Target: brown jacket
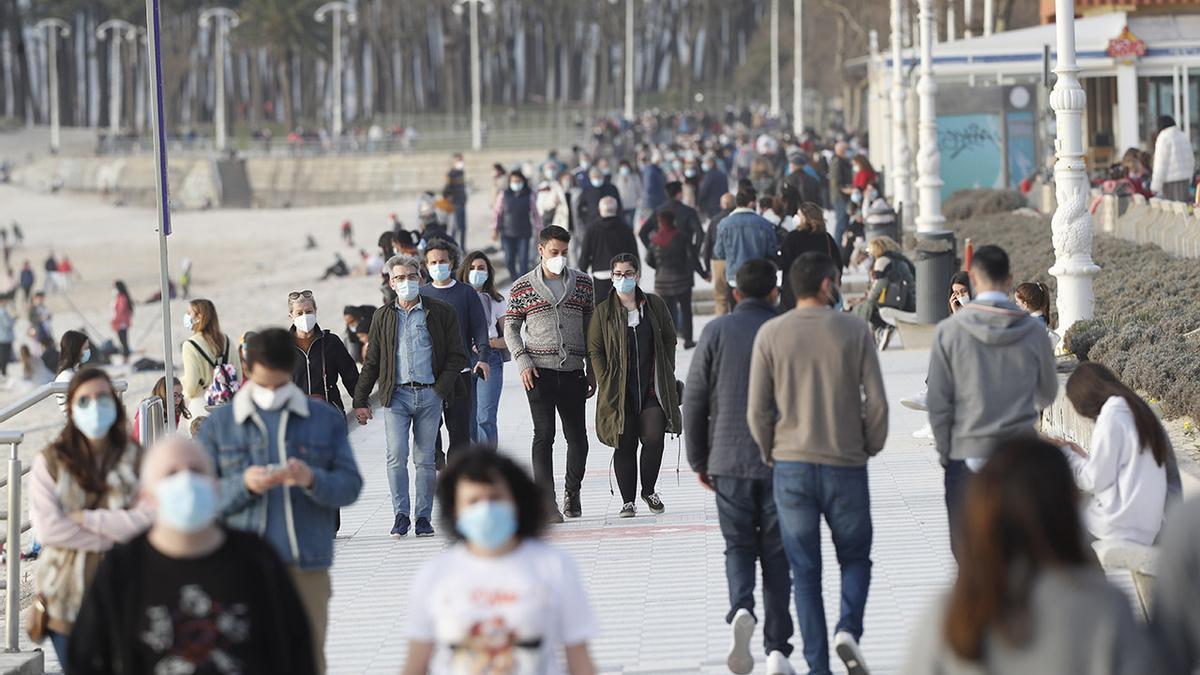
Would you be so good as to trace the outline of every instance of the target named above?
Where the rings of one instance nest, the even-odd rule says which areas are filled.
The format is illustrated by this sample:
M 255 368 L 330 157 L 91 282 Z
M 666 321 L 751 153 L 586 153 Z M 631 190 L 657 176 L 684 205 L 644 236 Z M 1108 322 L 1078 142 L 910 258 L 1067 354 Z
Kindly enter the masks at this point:
M 798 461 L 839 466 L 861 466 L 882 449 L 887 435 L 888 409 L 878 357 L 868 324 L 857 317 L 827 308 L 794 309 L 764 324 L 754 342 L 750 376 L 747 422 L 767 464 L 778 461 Z
M 368 335 L 368 346 L 353 398 L 353 408 L 368 408 L 371 390 L 378 383 L 378 399 L 383 407 L 389 406 L 397 384 L 396 362 L 397 352 L 397 308 L 394 302 L 376 310 Z M 468 364 L 455 311 L 448 303 L 420 295 L 432 346 L 432 370 L 436 380 L 433 388 L 443 400 L 454 397 L 458 375 Z

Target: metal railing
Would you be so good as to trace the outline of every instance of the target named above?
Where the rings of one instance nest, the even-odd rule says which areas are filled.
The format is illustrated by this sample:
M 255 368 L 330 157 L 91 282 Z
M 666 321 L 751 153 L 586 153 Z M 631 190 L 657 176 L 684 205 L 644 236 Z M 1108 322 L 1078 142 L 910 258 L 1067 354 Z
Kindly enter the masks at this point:
M 0 445 L 10 445 L 7 477 L 0 486 L 8 489 L 7 511 L 1 515 L 7 522 L 7 536 L 5 546 L 6 560 L 5 652 L 19 652 L 20 608 L 20 595 L 21 535 L 32 527 L 30 522 L 22 518 L 21 480 L 28 472 L 30 468 L 23 468 L 19 455 L 19 447 L 24 439 L 24 432 L 17 430 L 0 430 Z M 62 382 L 52 382 L 35 389 L 17 401 L 0 410 L 0 425 L 10 420 L 22 412 L 55 395 L 66 395 L 70 383 Z M 116 379 L 113 383 L 114 390 L 119 394 L 128 390 L 128 381 Z
M 164 401 L 156 396 L 152 396 L 139 403 L 139 420 L 138 437 L 142 446 L 148 448 L 164 435 L 166 429 Z

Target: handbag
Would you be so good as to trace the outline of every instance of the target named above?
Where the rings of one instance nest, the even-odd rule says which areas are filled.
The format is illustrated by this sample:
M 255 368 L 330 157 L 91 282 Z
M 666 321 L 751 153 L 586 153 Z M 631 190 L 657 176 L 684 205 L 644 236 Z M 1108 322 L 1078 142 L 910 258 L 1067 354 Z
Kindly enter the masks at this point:
M 28 636 L 34 643 L 42 643 L 48 636 L 49 630 L 48 626 L 49 622 L 48 604 L 46 596 L 41 593 L 36 593 L 30 606 L 26 611 L 25 623 Z

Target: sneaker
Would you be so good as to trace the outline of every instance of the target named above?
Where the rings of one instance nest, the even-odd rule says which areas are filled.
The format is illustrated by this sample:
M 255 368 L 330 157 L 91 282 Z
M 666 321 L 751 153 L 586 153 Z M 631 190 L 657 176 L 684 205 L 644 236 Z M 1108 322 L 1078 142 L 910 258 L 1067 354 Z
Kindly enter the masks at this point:
M 901 405 L 907 408 L 918 411 L 927 411 L 927 389 L 923 389 L 920 393 L 900 399 Z
M 564 498 L 563 515 L 567 518 L 578 518 L 582 515 L 580 499 L 578 492 L 565 491 Z
M 738 675 L 745 675 L 752 672 L 754 667 L 754 658 L 751 652 L 750 643 L 754 633 L 756 621 L 753 615 L 747 609 L 743 608 L 736 612 L 731 623 L 733 638 L 727 659 L 727 665 L 730 671 Z
M 767 664 L 767 675 L 795 675 L 795 671 L 792 667 L 788 659 L 782 652 L 775 650 L 768 655 Z
M 851 634 L 845 631 L 840 631 L 835 635 L 834 646 L 836 653 L 846 666 L 848 675 L 870 675 L 857 640 Z
M 618 516 L 621 518 L 633 518 L 636 514 L 636 510 L 634 502 L 626 502 L 620 510 Z
M 434 529 L 427 518 L 418 518 L 415 527 L 415 535 L 418 537 L 429 537 L 435 534 Z
M 390 533 L 392 538 L 398 539 L 407 535 L 409 531 L 411 522 L 409 516 L 401 513 L 396 515 L 395 518 L 394 525 Z
M 660 514 L 665 511 L 665 507 L 658 493 L 653 493 L 649 495 L 643 495 L 642 498 L 648 506 L 650 511 L 655 514 Z
M 934 436 L 931 424 L 926 423 L 922 428 L 913 433 L 913 437 L 920 440 L 934 440 Z

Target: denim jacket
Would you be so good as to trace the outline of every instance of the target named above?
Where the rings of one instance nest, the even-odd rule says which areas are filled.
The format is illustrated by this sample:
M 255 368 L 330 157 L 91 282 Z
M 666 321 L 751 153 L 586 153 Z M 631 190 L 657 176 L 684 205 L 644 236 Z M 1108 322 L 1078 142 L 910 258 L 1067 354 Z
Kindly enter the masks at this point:
M 283 438 L 267 439 L 265 425 L 250 397 L 251 386 L 244 387 L 235 395 L 232 403 L 216 409 L 201 427 L 196 439 L 208 452 L 216 467 L 220 486 L 219 513 L 229 527 L 265 535 L 267 526 L 267 496 L 252 494 L 244 484 L 243 473 L 249 467 L 284 463 L 292 457 L 305 461 L 313 471 L 314 482 L 311 488 L 289 487 L 272 488 L 285 490 L 283 502 L 286 510 L 287 541 L 270 541 L 277 549 L 290 550 L 295 563 L 303 570 L 327 569 L 332 563 L 337 510 L 356 502 L 363 483 L 350 446 L 345 417 L 328 403 L 307 398 L 295 385 L 290 385 L 293 391 L 285 405 L 280 424 Z
M 777 258 L 779 242 L 773 226 L 765 219 L 747 208 L 737 208 L 719 222 L 711 258 L 726 260 L 726 277 L 732 288 L 736 279 L 736 273 L 744 263 L 752 259 L 764 258 L 775 262 Z

